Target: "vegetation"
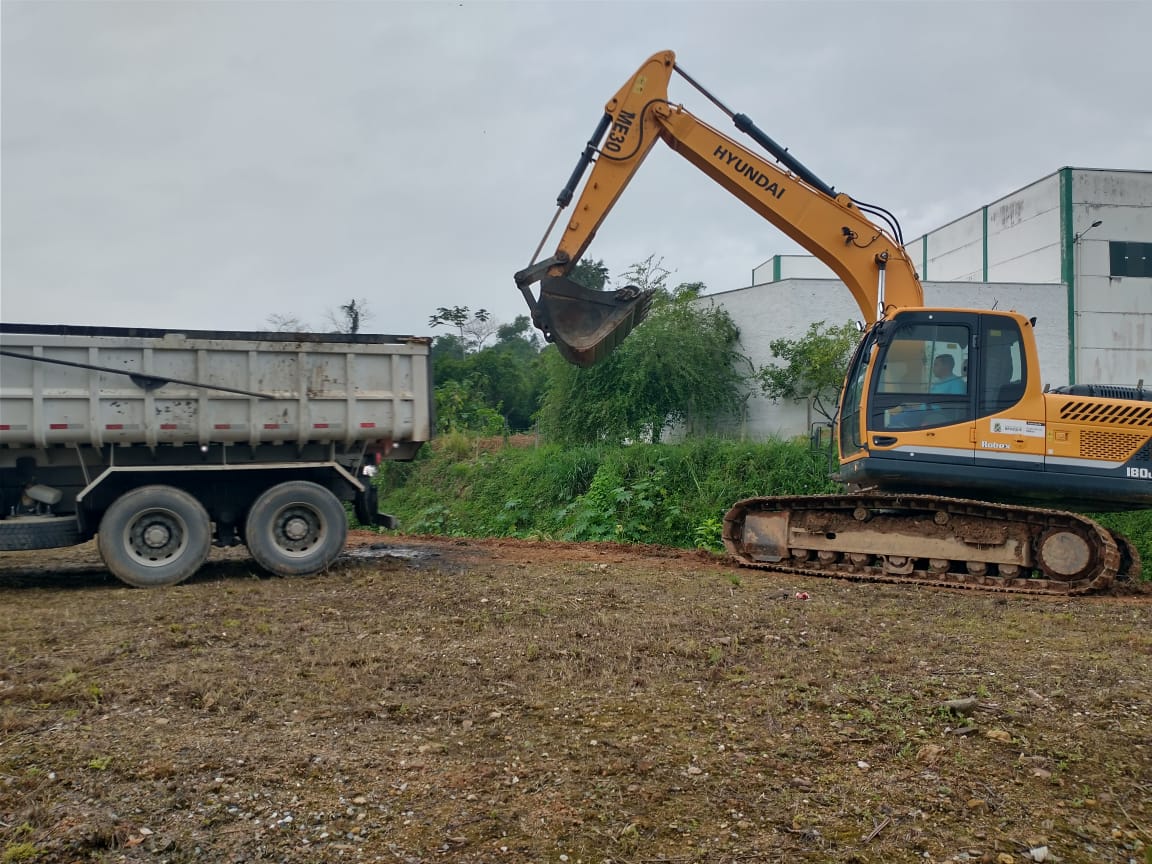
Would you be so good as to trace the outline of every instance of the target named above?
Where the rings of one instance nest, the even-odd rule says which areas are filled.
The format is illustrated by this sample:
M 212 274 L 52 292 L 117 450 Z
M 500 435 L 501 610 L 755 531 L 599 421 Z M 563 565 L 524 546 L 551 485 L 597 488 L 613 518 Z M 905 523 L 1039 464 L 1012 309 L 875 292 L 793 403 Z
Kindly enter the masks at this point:
M 829 326 L 823 321 L 812 323 L 805 336 L 796 340 L 782 338 L 770 341 L 769 347 L 773 357 L 781 361 L 758 370 L 756 376 L 764 394 L 775 401 L 790 400 L 810 401 L 815 410 L 830 422 L 834 421 L 838 408 L 838 400 L 852 352 L 859 340 L 860 334 L 855 324 L 850 322 L 837 326 Z
M 540 354 L 541 342 L 527 316 L 518 316 L 512 324 L 492 326 L 491 334 L 482 332 L 490 321 L 485 310 L 479 310 L 471 319 L 458 315 L 454 324 L 459 333 L 439 337 L 434 341 L 432 355 L 438 425 L 441 432 L 468 431 L 488 435 L 525 431 L 532 428 L 544 382 L 545 370 Z M 497 338 L 492 345 L 481 347 L 492 334 Z M 458 307 L 456 311 L 468 314 L 467 307 Z
M 440 307 L 429 319 L 429 326 L 433 328 L 440 326 L 453 326 L 457 331 L 454 344 L 460 353 L 463 358 L 469 350 L 478 351 L 484 343 L 497 329 L 499 325 L 494 322 L 488 310 L 481 308 L 472 313 L 468 306 L 457 306 L 453 307 Z
M 832 491 L 823 455 L 810 452 L 806 445 L 787 442 L 756 444 L 698 438 L 682 444 L 615 447 L 605 445 L 509 447 L 493 451 L 476 450 L 465 436 L 450 436 L 415 464 L 387 464 L 380 475 L 381 510 L 399 516 L 408 532 L 480 537 L 489 536 L 574 540 L 609 540 L 719 549 L 720 518 L 734 500 L 760 494 L 799 494 Z
M 747 396 L 746 362 L 738 352 L 739 331 L 725 310 L 693 303 L 702 287 L 698 283 L 682 285 L 670 292 L 657 293 L 647 320 L 606 359 L 591 369 L 581 369 L 568 364 L 554 351 L 545 351 L 546 384 L 538 417 L 541 431 L 555 441 L 572 444 L 617 443 L 629 440 L 660 440 L 663 433 L 676 424 L 689 421 L 706 423 L 737 412 Z
M 525 432 L 537 426 L 552 440 L 570 444 L 617 443 L 627 440 L 658 440 L 669 427 L 687 421 L 706 424 L 737 410 L 748 395 L 747 379 L 753 371 L 736 350 L 739 332 L 725 311 L 693 304 L 706 288 L 696 281 L 667 288 L 670 271 L 653 255 L 620 273 L 615 281 L 656 292 L 648 318 L 611 357 L 591 370 L 581 370 L 566 364 L 554 349 L 546 349 L 527 315 L 501 326 L 486 309 L 471 310 L 468 306 L 440 307 L 429 318 L 430 327 L 448 327 L 452 331 L 434 339 L 432 354 L 439 431 L 490 434 Z M 605 290 L 612 281 L 603 260 L 577 262 L 569 277 L 591 290 Z
M 569 278 L 576 283 L 593 290 L 605 290 L 610 282 L 609 269 L 602 259 L 593 261 L 588 259 L 581 259 L 572 269 L 569 273 Z
M 362 298 L 358 300 L 354 298 L 347 303 L 339 305 L 338 311 L 329 310 L 326 317 L 329 324 L 336 332 L 353 335 L 360 333 L 363 325 L 373 317 L 373 313 L 369 310 L 367 301 Z
M 721 517 L 734 501 L 758 495 L 818 494 L 837 490 L 829 477 L 827 453 L 800 442 L 771 441 L 756 443 L 696 437 L 679 444 L 492 446 L 473 436 L 455 432 L 436 441 L 413 463 L 385 463 L 378 477 L 381 511 L 397 515 L 407 533 L 578 541 L 608 540 L 720 551 Z M 1091 514 L 1103 524 L 1131 539 L 1144 563 L 1145 580 L 1152 577 L 1152 509 L 1127 513 Z
M 1089 514 L 1095 519 L 1109 529 L 1126 537 L 1135 547 L 1142 560 L 1143 568 L 1143 578 L 1148 581 L 1152 581 L 1152 509 L 1119 513 Z

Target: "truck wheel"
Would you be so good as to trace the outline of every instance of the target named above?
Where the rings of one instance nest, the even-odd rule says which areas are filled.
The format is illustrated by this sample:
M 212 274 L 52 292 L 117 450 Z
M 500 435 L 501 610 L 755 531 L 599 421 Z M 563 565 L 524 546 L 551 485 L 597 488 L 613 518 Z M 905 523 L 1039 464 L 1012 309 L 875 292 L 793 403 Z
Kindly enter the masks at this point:
M 328 567 L 342 551 L 347 533 L 347 520 L 343 505 L 329 490 L 317 484 L 303 481 L 291 481 L 274 486 L 263 493 L 249 510 L 244 531 L 246 543 L 253 557 L 262 567 L 275 574 L 289 576 L 312 574 Z
M 108 508 L 101 521 L 98 536 L 99 552 L 110 571 L 122 581 L 135 587 L 154 587 L 174 585 L 194 574 L 208 557 L 211 541 L 211 523 L 203 506 L 191 495 L 174 487 L 154 485 L 136 489 L 121 496 Z
M 15 517 L 0 521 L 0 550 L 21 551 L 56 548 L 76 545 L 81 542 L 79 527 L 75 516 L 45 517 L 28 516 L 30 517 Z

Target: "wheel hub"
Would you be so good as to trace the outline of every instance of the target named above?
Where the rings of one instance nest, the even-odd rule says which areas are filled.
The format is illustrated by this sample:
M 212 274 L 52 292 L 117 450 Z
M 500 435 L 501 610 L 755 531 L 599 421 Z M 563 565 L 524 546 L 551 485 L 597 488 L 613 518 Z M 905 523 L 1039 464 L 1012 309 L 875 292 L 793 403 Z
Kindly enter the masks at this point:
M 284 527 L 284 532 L 285 536 L 294 541 L 298 541 L 307 536 L 308 530 L 308 522 L 304 519 L 299 517 L 295 517 L 288 520 Z
M 324 529 L 317 514 L 305 505 L 294 505 L 280 512 L 275 522 L 274 529 L 276 544 L 282 551 L 295 554 L 307 553 L 322 537 Z
M 136 562 L 149 567 L 160 566 L 181 552 L 185 544 L 186 527 L 176 514 L 166 510 L 155 510 L 138 515 L 140 516 L 126 527 L 126 549 Z
M 144 530 L 142 539 L 145 545 L 152 549 L 158 549 L 162 548 L 170 541 L 171 533 L 165 525 L 154 524 L 149 526 Z

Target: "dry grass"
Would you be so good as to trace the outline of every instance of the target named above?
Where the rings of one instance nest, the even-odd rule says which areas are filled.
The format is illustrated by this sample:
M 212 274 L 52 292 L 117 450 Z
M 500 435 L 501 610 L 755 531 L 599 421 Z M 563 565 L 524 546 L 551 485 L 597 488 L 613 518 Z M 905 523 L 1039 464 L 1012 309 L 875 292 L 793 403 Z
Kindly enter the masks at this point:
M 220 560 L 192 582 L 163 592 L 123 589 L 84 557 L 37 564 L 48 573 L 28 574 L 27 558 L 0 554 L 3 671 L 0 675 L 0 861 L 259 861 L 759 862 L 1026 861 L 1042 845 L 1060 862 L 1144 862 L 1152 836 L 1152 608 L 1146 597 L 1058 601 L 784 578 L 732 569 L 694 554 L 582 544 L 412 541 L 433 556 L 423 561 L 347 560 L 322 577 L 285 580 L 254 575 L 244 559 Z M 971 718 L 949 715 L 941 702 L 973 695 L 981 705 Z

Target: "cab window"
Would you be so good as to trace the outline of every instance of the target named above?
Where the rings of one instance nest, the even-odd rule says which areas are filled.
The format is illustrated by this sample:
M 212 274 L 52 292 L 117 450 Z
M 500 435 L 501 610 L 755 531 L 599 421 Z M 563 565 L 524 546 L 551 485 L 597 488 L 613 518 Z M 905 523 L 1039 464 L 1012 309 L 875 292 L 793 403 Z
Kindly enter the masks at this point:
M 982 347 L 980 353 L 981 377 L 978 404 L 980 417 L 987 416 L 1010 408 L 1020 401 L 1024 395 L 1027 370 L 1020 329 L 1014 320 L 999 316 L 987 316 L 982 321 Z
M 886 430 L 922 429 L 970 420 L 973 416 L 968 373 L 968 365 L 972 330 L 966 325 L 926 323 L 902 323 L 883 349 L 873 399 L 871 428 Z
M 868 364 L 875 341 L 874 332 L 869 332 L 857 347 L 851 360 L 847 375 L 839 419 L 840 441 L 840 451 L 842 455 L 854 453 L 861 449 L 863 445 L 860 434 L 860 410 L 865 379 L 868 371 Z

